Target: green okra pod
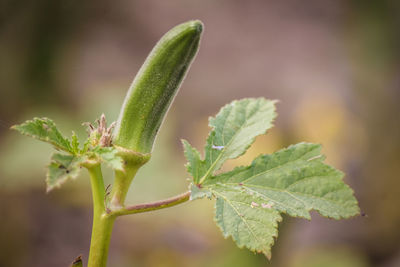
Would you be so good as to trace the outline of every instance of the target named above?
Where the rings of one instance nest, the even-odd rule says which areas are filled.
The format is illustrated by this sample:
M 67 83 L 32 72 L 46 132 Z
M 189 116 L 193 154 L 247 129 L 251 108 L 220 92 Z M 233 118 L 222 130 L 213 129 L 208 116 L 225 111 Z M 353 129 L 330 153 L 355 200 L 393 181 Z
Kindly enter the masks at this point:
M 154 141 L 160 126 L 184 78 L 186 73 L 198 50 L 201 35 L 203 28 L 203 24 L 197 20 L 183 23 L 173 28 L 163 36 L 151 52 L 136 76 L 128 92 L 121 110 L 114 133 L 113 140 L 113 144 L 141 153 L 150 153 L 152 149 Z

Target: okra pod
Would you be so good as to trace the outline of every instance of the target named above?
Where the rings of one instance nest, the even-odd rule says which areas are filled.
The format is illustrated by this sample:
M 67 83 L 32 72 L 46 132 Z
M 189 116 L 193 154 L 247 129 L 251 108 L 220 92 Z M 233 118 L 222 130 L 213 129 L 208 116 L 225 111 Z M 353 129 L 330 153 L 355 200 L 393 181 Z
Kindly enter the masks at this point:
M 197 20 L 192 20 L 174 27 L 163 36 L 151 52 L 136 76 L 127 94 L 119 116 L 113 138 L 113 144 L 127 149 L 146 154 L 151 152 L 155 138 L 166 114 L 197 52 L 203 27 L 202 23 Z

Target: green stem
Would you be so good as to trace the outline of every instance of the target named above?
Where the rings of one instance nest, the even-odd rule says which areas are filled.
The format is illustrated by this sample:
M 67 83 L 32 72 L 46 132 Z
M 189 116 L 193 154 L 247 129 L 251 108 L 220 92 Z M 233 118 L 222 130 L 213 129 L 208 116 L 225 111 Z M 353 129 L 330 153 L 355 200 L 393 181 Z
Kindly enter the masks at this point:
M 93 222 L 91 243 L 89 256 L 88 267 L 105 267 L 107 263 L 107 259 L 112 230 L 115 219 L 115 217 L 107 213 L 105 207 L 105 189 L 100 164 L 97 164 L 87 169 L 89 170 L 92 189 L 93 201 Z
M 116 171 L 115 174 L 115 178 L 111 194 L 111 208 L 114 209 L 118 209 L 124 206 L 125 199 L 131 183 L 141 165 L 132 165 L 130 166 L 125 166 L 125 172 L 120 171 Z
M 93 222 L 91 243 L 89 257 L 88 267 L 105 267 L 107 262 L 107 256 L 114 222 L 117 217 L 123 215 L 139 213 L 171 207 L 190 200 L 190 191 L 171 198 L 155 202 L 125 207 L 124 204 L 127 193 L 131 183 L 139 168 L 150 159 L 150 155 L 139 154 L 135 152 L 121 150 L 121 155 L 124 160 L 124 171 L 116 171 L 114 185 L 111 194 L 110 208 L 105 206 L 105 201 L 106 194 L 100 164 L 93 165 L 87 167 L 90 175 L 93 198 Z
M 119 156 L 124 160 L 124 171 L 115 171 L 115 178 L 110 196 L 110 209 L 121 209 L 124 205 L 125 199 L 131 183 L 136 174 L 140 167 L 147 163 L 151 156 L 151 154 L 144 154 L 121 147 L 115 146 L 119 150 Z
M 141 204 L 125 207 L 122 208 L 111 212 L 110 215 L 118 216 L 132 214 L 140 213 L 157 210 L 166 208 L 174 206 L 185 202 L 189 200 L 190 198 L 190 191 L 178 195 L 164 200 L 162 200 L 155 202 Z

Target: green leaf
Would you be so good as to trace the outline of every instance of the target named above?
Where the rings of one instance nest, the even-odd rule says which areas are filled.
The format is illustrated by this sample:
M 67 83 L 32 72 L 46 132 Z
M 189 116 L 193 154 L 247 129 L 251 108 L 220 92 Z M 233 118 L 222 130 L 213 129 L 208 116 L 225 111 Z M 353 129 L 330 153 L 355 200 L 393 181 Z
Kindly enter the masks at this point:
M 287 213 L 292 216 L 301 217 L 310 219 L 309 210 L 317 210 L 321 215 L 335 219 L 346 218 L 359 214 L 359 210 L 358 205 L 351 188 L 342 181 L 343 173 L 330 166 L 323 163 L 324 157 L 321 153 L 321 146 L 317 144 L 301 143 L 279 151 L 270 155 L 262 155 L 255 159 L 250 166 L 237 168 L 230 172 L 218 175 L 202 186 L 205 188 L 212 187 L 217 184 L 222 184 L 227 187 L 235 187 L 240 186 L 244 194 L 252 195 L 256 195 L 274 207 L 278 211 Z
M 292 216 L 310 219 L 310 211 L 315 210 L 324 216 L 336 219 L 347 218 L 359 214 L 358 204 L 350 187 L 343 182 L 343 173 L 330 166 L 323 163 L 325 158 L 321 153 L 321 146 L 316 144 L 301 143 L 279 151 L 270 155 L 262 155 L 256 158 L 250 166 L 238 167 L 227 173 L 215 174 L 226 160 L 238 157 L 244 153 L 252 143 L 257 135 L 263 134 L 272 126 L 272 122 L 276 115 L 274 106 L 275 102 L 260 98 L 235 101 L 221 109 L 215 118 L 210 119 L 211 130 L 206 143 L 204 160 L 200 158 L 200 153 L 183 139 L 184 153 L 188 161 L 186 168 L 193 178 L 193 182 L 190 187 L 192 200 L 212 196 L 216 197 L 216 223 L 221 229 L 225 237 L 231 236 L 239 247 L 246 247 L 255 252 L 261 252 L 270 258 L 270 249 L 277 234 L 277 225 L 281 218 L 280 213 L 286 213 Z
M 118 154 L 118 150 L 116 148 L 112 147 L 96 147 L 92 152 L 96 154 L 100 159 L 101 161 L 105 163 L 111 168 L 115 170 L 124 171 L 123 160 Z
M 198 183 L 199 180 L 203 174 L 207 171 L 205 162 L 200 158 L 200 153 L 194 148 L 185 140 L 182 140 L 182 141 L 184 148 L 184 154 L 188 162 L 185 166 L 186 166 L 187 170 L 192 176 L 194 180 L 195 183 Z
M 80 143 L 79 142 L 78 138 L 75 132 L 73 130 L 71 140 L 71 147 L 74 154 L 77 154 L 81 152 L 79 148 Z
M 48 167 L 47 177 L 46 179 L 48 192 L 55 188 L 60 186 L 69 179 L 75 179 L 79 174 L 81 166 L 86 166 L 81 164 L 90 162 L 91 164 L 103 162 L 113 169 L 116 170 L 124 171 L 123 165 L 123 161 L 121 157 L 117 155 L 118 151 L 112 147 L 97 147 L 90 151 L 89 151 L 82 155 L 76 155 L 64 154 L 56 153 L 52 156 L 50 165 Z
M 240 248 L 245 247 L 252 251 L 265 254 L 269 259 L 271 255 L 270 249 L 274 242 L 274 238 L 278 236 L 278 224 L 282 219 L 278 211 L 261 205 L 262 199 L 256 196 L 249 197 L 247 194 L 243 194 L 239 189 L 229 187 L 217 186 L 211 190 L 217 198 L 216 203 L 216 212 L 215 221 L 222 231 L 225 238 L 232 236 L 233 239 Z
M 225 237 L 231 236 L 240 247 L 244 246 L 253 251 L 261 252 L 270 257 L 270 248 L 273 243 L 273 237 L 277 237 L 276 225 L 280 218 L 279 213 L 286 213 L 292 216 L 310 219 L 310 211 L 315 210 L 324 216 L 336 219 L 347 218 L 360 214 L 357 202 L 350 187 L 342 181 L 343 173 L 323 163 L 324 157 L 321 153 L 321 146 L 317 144 L 301 143 L 281 150 L 270 155 L 262 155 L 256 158 L 250 166 L 236 168 L 232 171 L 214 176 L 204 182 L 201 187 L 191 186 L 196 189 L 193 198 L 202 198 L 210 192 L 217 198 L 216 209 L 216 221 Z
M 61 154 L 59 153 L 54 153 L 52 156 L 50 165 L 48 166 L 48 170 L 46 179 L 47 187 L 47 193 L 57 187 L 58 188 L 69 179 L 73 179 L 77 177 L 80 171 L 80 166 L 85 160 L 85 158 L 72 155 Z
M 254 141 L 256 136 L 263 134 L 272 126 L 272 122 L 276 116 L 275 109 L 275 101 L 267 100 L 263 98 L 245 99 L 238 101 L 234 101 L 222 108 L 215 118 L 210 118 L 209 125 L 213 128 L 207 139 L 205 150 L 205 159 L 201 161 L 199 152 L 183 140 L 185 153 L 188 160 L 187 169 L 191 173 L 196 184 L 201 184 L 213 175 L 215 171 L 219 170 L 226 160 L 235 158 L 245 153 L 248 148 Z
M 15 125 L 11 127 L 11 128 L 20 132 L 20 133 L 37 139 L 51 144 L 57 149 L 63 150 L 67 152 L 73 153 L 73 150 L 71 146 L 70 141 L 61 134 L 56 127 L 55 123 L 51 120 L 47 118 L 34 118 L 33 120 L 29 120 L 19 125 Z

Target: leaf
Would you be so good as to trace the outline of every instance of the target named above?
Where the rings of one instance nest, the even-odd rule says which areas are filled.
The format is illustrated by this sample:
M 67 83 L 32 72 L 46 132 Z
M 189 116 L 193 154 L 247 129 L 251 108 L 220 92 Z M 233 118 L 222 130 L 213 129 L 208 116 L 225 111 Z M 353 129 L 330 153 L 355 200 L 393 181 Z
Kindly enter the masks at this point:
M 20 132 L 20 133 L 37 139 L 51 144 L 56 148 L 67 152 L 74 153 L 69 140 L 62 135 L 56 127 L 55 123 L 51 120 L 47 118 L 34 118 L 33 120 L 29 120 L 19 125 L 15 125 L 11 127 L 11 128 Z
M 273 243 L 273 237 L 277 237 L 276 226 L 277 222 L 281 220 L 279 213 L 286 213 L 292 216 L 310 219 L 310 211 L 315 210 L 324 216 L 336 219 L 347 218 L 359 214 L 358 202 L 353 195 L 353 191 L 342 181 L 343 173 L 323 163 L 324 157 L 321 153 L 321 146 L 317 144 L 301 143 L 281 150 L 270 155 L 262 155 L 256 158 L 250 166 L 236 168 L 232 171 L 212 177 L 204 182 L 197 190 L 192 198 L 203 198 L 209 191 L 217 198 L 216 209 L 216 221 L 225 237 L 231 236 L 239 247 L 245 246 L 253 251 L 261 252 L 270 257 L 270 248 Z
M 88 152 L 89 149 L 91 144 L 91 140 L 90 138 L 91 137 L 87 138 L 85 142 L 83 144 L 83 148 L 81 149 L 81 153 L 84 153 Z
M 276 238 L 278 234 L 277 228 L 279 223 L 282 219 L 278 211 L 262 206 L 262 199 L 256 196 L 249 197 L 247 194 L 243 194 L 239 189 L 227 187 L 216 190 L 217 186 L 211 190 L 217 198 L 216 202 L 215 221 L 222 231 L 225 238 L 231 236 L 240 248 L 246 247 L 252 251 L 265 254 L 269 259 L 271 255 L 270 249 L 274 242 L 274 238 Z
M 358 205 L 351 188 L 342 181 L 343 173 L 330 166 L 323 163 L 324 156 L 321 153 L 321 146 L 316 144 L 301 143 L 279 151 L 270 155 L 262 155 L 255 159 L 250 166 L 237 168 L 230 172 L 216 176 L 206 184 L 203 185 L 204 188 L 212 187 L 217 184 L 222 184 L 227 187 L 237 187 L 238 185 L 243 189 L 243 193 L 255 195 L 263 199 L 265 203 L 269 203 L 278 211 L 287 213 L 292 216 L 310 219 L 309 210 L 317 210 L 321 215 L 335 219 L 346 218 L 359 214 L 359 210 Z
M 286 213 L 292 216 L 310 219 L 310 211 L 315 210 L 324 216 L 336 219 L 347 218 L 359 214 L 358 204 L 350 187 L 343 182 L 343 173 L 330 166 L 323 163 L 325 158 L 321 153 L 321 146 L 316 144 L 301 143 L 279 151 L 270 155 L 262 155 L 256 158 L 250 166 L 243 166 L 226 173 L 216 174 L 226 160 L 235 158 L 243 154 L 253 142 L 256 136 L 264 133 L 272 126 L 272 122 L 276 115 L 274 106 L 275 102 L 260 98 L 235 101 L 221 109 L 215 118 L 210 118 L 210 125 L 212 129 L 207 139 L 204 159 L 200 158 L 200 153 L 183 139 L 184 153 L 188 161 L 186 165 L 188 172 L 193 176 L 193 182 L 190 187 L 191 195 L 191 200 L 207 197 L 216 197 L 216 211 L 215 220 L 226 238 L 231 236 L 239 247 L 246 247 L 255 252 L 261 252 L 270 258 L 271 248 L 277 235 L 277 227 L 282 218 L 280 213 Z
M 94 153 L 99 157 L 101 161 L 105 163 L 111 168 L 115 170 L 124 171 L 123 161 L 122 158 L 118 155 L 118 151 L 116 148 L 112 147 L 99 147 L 99 146 L 94 149 L 93 150 L 93 154 Z
M 184 154 L 188 162 L 185 166 L 186 166 L 187 170 L 193 177 L 195 183 L 198 183 L 199 180 L 203 174 L 207 171 L 205 162 L 200 158 L 200 153 L 194 148 L 185 140 L 182 140 L 182 141 L 184 148 Z
M 72 155 L 61 154 L 59 153 L 54 153 L 52 156 L 50 165 L 48 166 L 48 170 L 46 179 L 47 187 L 47 192 L 49 192 L 55 188 L 58 187 L 58 188 L 69 179 L 73 179 L 77 177 L 80 171 L 80 165 L 84 162 L 85 158 Z
M 48 167 L 47 177 L 46 179 L 48 192 L 55 188 L 60 186 L 69 179 L 73 179 L 77 177 L 80 171 L 80 167 L 81 167 L 83 163 L 91 162 L 91 164 L 103 162 L 113 169 L 116 170 L 124 171 L 123 165 L 123 161 L 121 157 L 117 155 L 118 151 L 112 147 L 97 147 L 90 151 L 89 151 L 81 155 L 73 155 L 56 153 L 52 156 L 50 165 Z M 74 137 L 71 139 L 74 140 Z
M 243 154 L 254 141 L 256 136 L 263 134 L 272 126 L 272 120 L 276 117 L 275 108 L 275 101 L 267 100 L 263 98 L 245 99 L 238 101 L 234 101 L 222 108 L 215 118 L 210 118 L 209 125 L 213 128 L 207 139 L 205 150 L 205 159 L 201 161 L 199 152 L 183 140 L 185 153 L 188 160 L 187 169 L 191 173 L 196 184 L 200 184 L 212 176 L 215 171 L 219 170 L 226 160 L 235 158 Z
M 78 154 L 80 151 L 79 146 L 80 144 L 77 136 L 75 132 L 73 130 L 71 140 L 71 147 L 74 154 Z

